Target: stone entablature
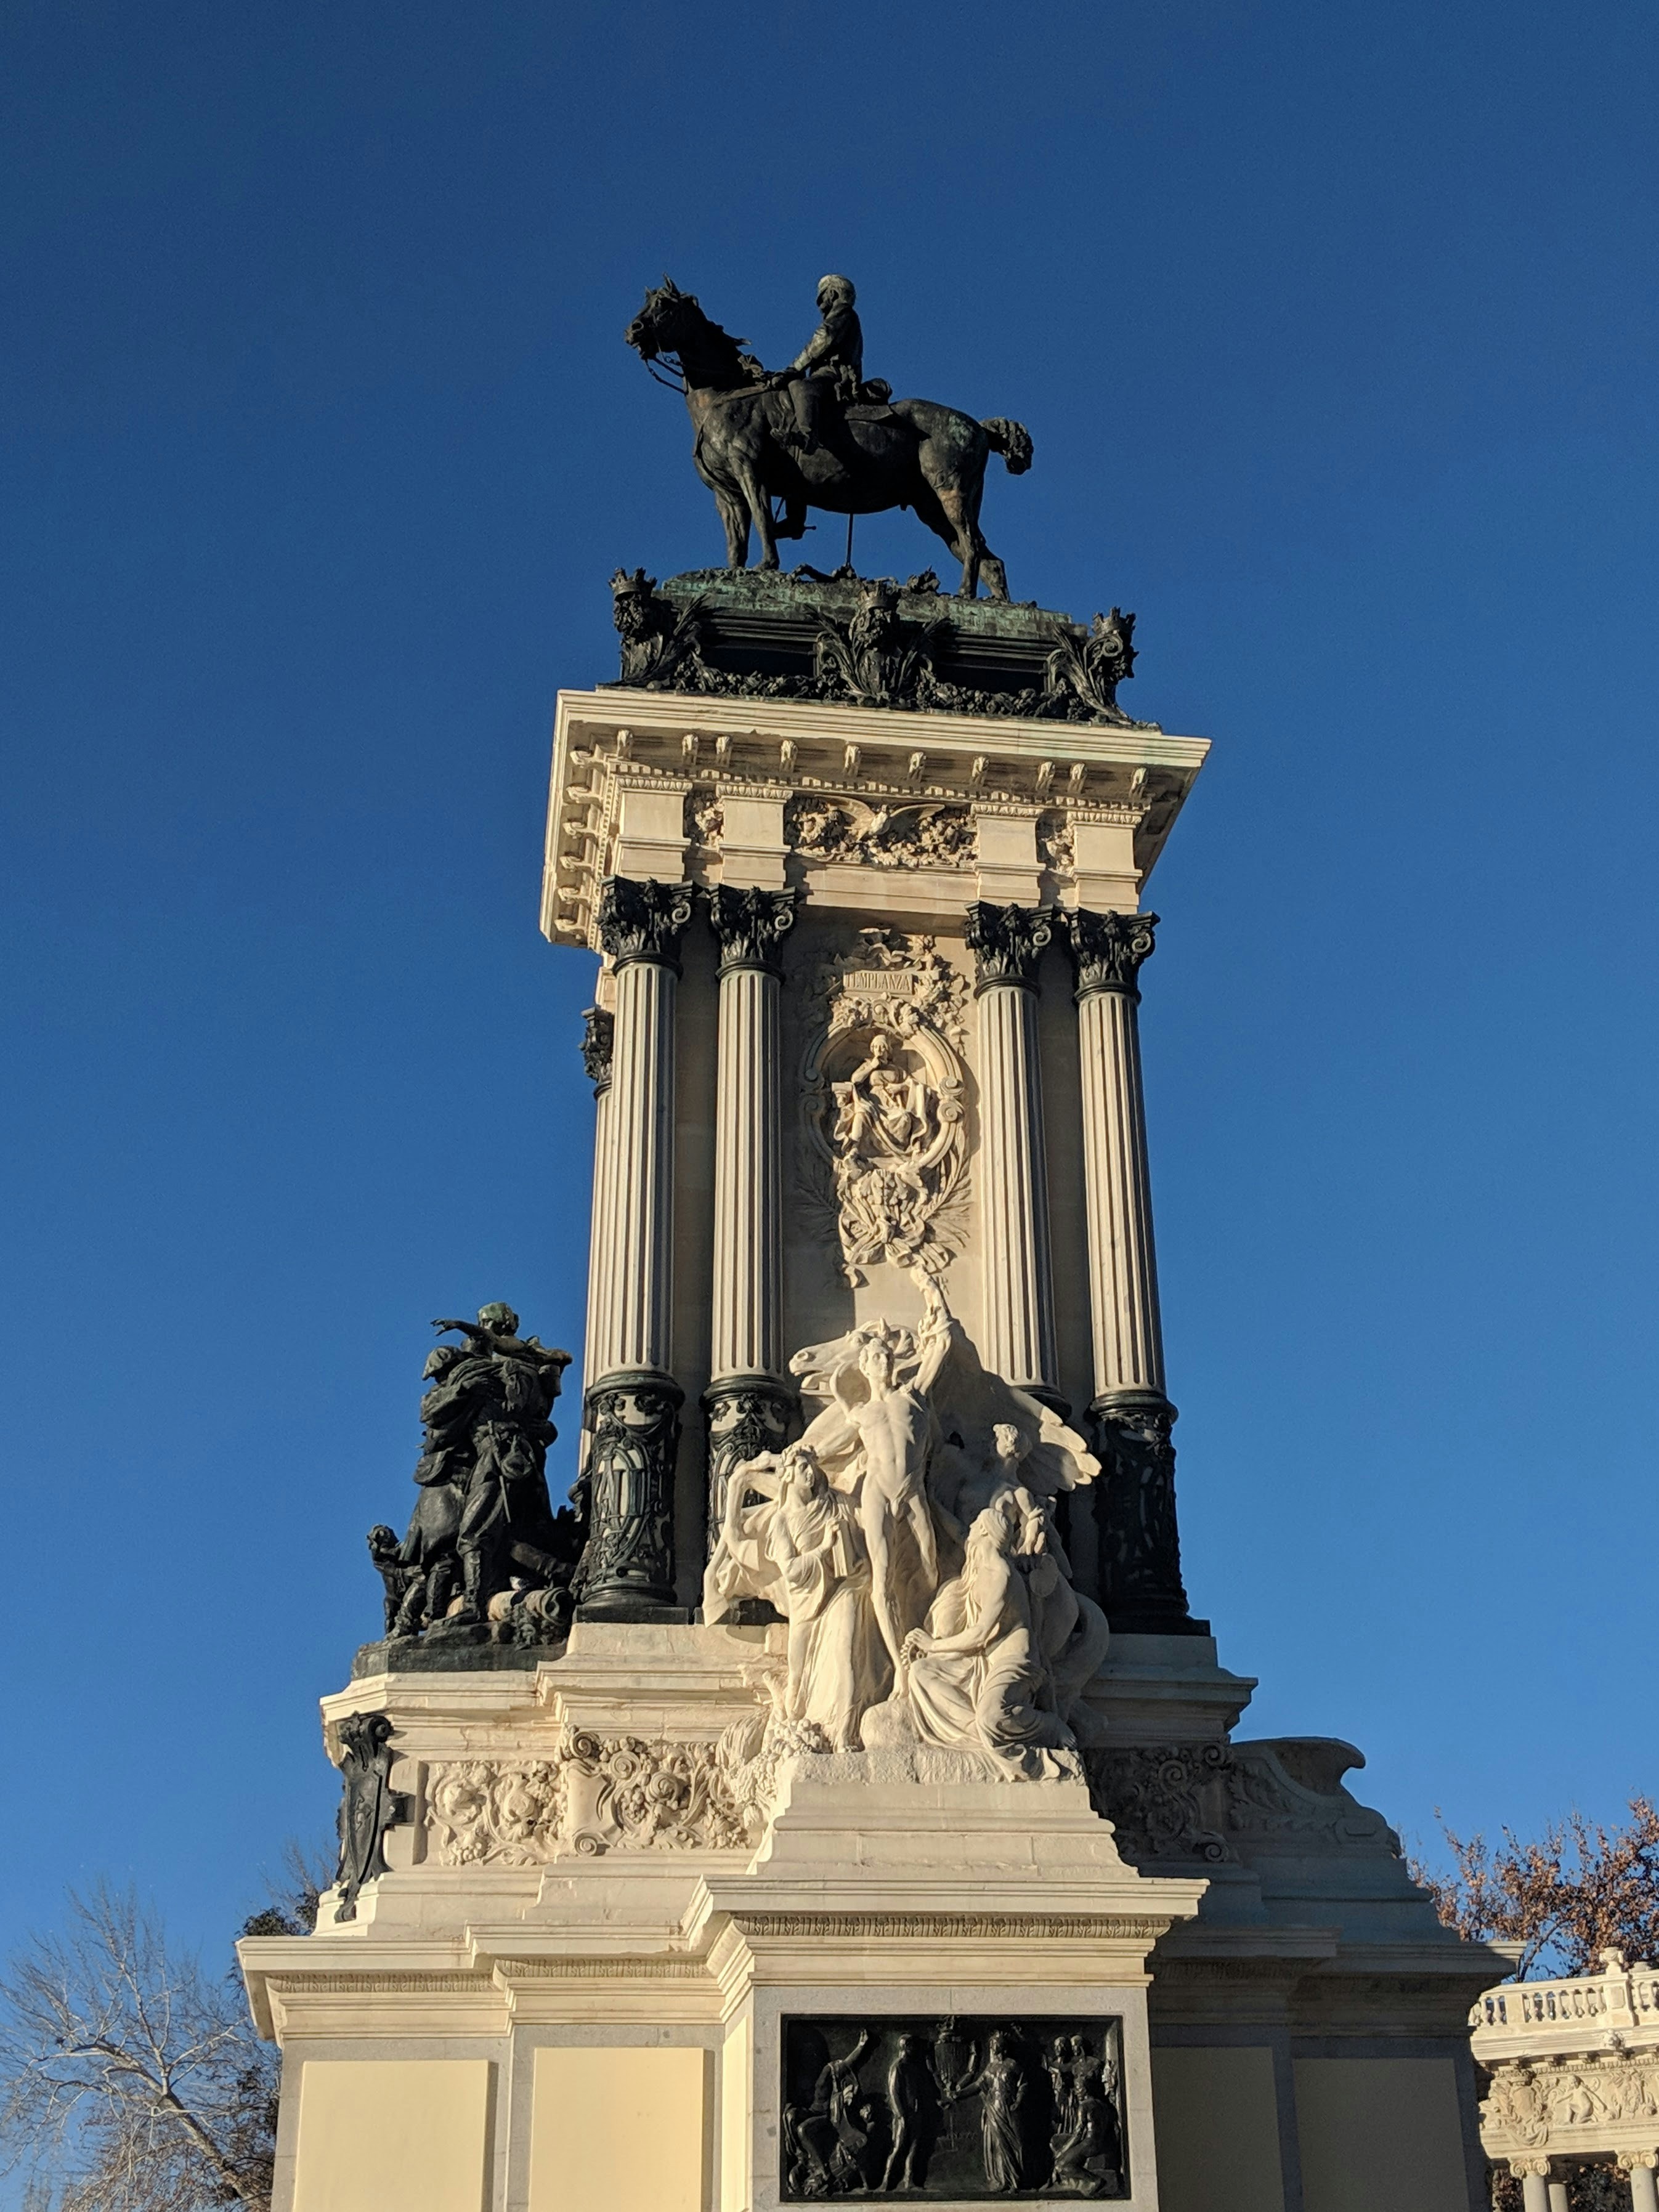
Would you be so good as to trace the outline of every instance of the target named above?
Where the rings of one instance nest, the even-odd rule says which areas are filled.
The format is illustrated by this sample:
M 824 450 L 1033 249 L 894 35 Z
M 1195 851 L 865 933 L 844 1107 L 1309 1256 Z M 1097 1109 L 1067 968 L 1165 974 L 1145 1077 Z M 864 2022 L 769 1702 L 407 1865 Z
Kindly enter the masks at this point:
M 1659 2150 L 1659 1971 L 1644 1960 L 1628 1966 L 1620 1950 L 1603 1951 L 1601 1974 L 1503 1984 L 1485 1992 L 1469 2014 L 1474 2057 L 1491 2073 L 1487 2094 L 1480 2110 L 1480 2137 L 1489 2159 L 1506 2162 L 1527 2190 L 1528 2212 L 1545 2205 L 1550 2184 L 1574 2162 L 1614 2160 L 1629 2174 L 1637 2212 L 1654 2212 Z
M 541 923 L 549 939 L 598 950 L 599 887 L 611 875 L 774 889 L 803 884 L 820 905 L 867 907 L 872 867 L 903 883 L 883 893 L 917 915 L 960 915 L 971 900 L 1131 909 L 1209 749 L 1207 740 L 1148 731 L 1001 720 L 990 726 L 969 716 L 609 690 L 559 694 Z

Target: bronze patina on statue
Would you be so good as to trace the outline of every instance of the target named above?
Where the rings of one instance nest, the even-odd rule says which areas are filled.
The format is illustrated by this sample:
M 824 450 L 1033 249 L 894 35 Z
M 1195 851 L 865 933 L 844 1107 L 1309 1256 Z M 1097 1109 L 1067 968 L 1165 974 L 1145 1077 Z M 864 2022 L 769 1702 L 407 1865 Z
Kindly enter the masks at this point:
M 504 1303 L 483 1307 L 476 1322 L 439 1318 L 433 1328 L 464 1340 L 434 1347 L 422 1372 L 428 1387 L 420 1402 L 424 1444 L 413 1476 L 421 1493 L 402 1544 L 390 1527 L 380 1523 L 368 1533 L 369 1553 L 385 1585 L 386 1639 L 431 1643 L 535 1644 L 561 1639 L 568 1626 L 573 1576 L 583 1535 L 584 1500 L 554 1512 L 544 1474 L 545 1451 L 557 1433 L 549 1419 L 569 1355 L 519 1334 L 519 1316 Z M 406 1644 L 404 1665 L 433 1663 L 431 1655 L 410 1658 Z
M 725 529 L 730 568 L 747 566 L 751 526 L 760 537 L 762 568 L 778 568 L 777 541 L 803 536 L 808 507 L 850 516 L 908 507 L 945 543 L 962 564 L 961 597 L 974 599 L 981 573 L 993 600 L 1009 597 L 1004 563 L 990 550 L 978 525 L 986 467 L 992 453 L 1001 453 L 1012 474 L 1030 467 L 1033 441 L 1022 424 L 1000 417 L 981 421 L 939 403 L 893 398 L 886 383 L 863 378 L 862 335 L 848 279 L 826 276 L 818 287 L 819 326 L 788 369 L 771 373 L 669 279 L 648 293 L 623 336 L 647 363 L 660 360 L 679 369 L 695 431 L 694 465 L 713 493 Z M 772 501 L 783 503 L 782 520 L 775 518 Z

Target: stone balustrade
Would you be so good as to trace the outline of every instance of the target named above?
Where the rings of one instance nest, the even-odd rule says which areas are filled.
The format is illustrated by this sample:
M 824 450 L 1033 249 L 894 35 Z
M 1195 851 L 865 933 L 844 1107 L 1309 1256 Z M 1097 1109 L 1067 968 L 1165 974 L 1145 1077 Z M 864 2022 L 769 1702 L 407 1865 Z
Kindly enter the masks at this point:
M 1564 2212 L 1568 2171 L 1576 2164 L 1614 2162 L 1628 2174 L 1635 2212 L 1659 2212 L 1659 1970 L 1644 1960 L 1628 1965 L 1620 1951 L 1607 1950 L 1600 1974 L 1501 1984 L 1482 1994 L 1469 2014 L 1474 2056 L 1490 2072 L 1489 2091 L 1480 2110 L 1480 2138 L 1488 2156 L 1522 2180 L 1526 2212 Z
M 1621 1952 L 1610 1951 L 1602 1954 L 1608 1966 L 1603 1975 L 1501 1985 L 1485 1994 L 1470 2015 L 1470 2027 L 1486 2035 L 1504 2035 L 1530 2048 L 1534 2038 L 1546 2039 L 1538 2046 L 1542 2051 L 1554 2049 L 1559 2029 L 1571 2030 L 1574 2023 L 1595 2021 L 1602 2028 L 1659 2027 L 1659 1971 L 1642 1960 L 1626 1969 Z

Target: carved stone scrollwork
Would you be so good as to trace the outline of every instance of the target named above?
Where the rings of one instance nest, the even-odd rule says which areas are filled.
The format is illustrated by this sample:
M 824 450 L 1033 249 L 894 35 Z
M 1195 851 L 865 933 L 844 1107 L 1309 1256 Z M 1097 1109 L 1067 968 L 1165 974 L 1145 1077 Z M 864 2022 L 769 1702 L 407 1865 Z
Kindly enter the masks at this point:
M 1053 917 L 1050 912 L 1014 905 L 1001 906 L 980 900 L 969 907 L 965 940 L 976 958 L 976 994 L 996 984 L 1012 984 L 1034 990 L 1038 962 L 1053 935 Z
M 1095 1449 L 1104 1471 L 1097 1494 L 1103 1603 L 1115 1633 L 1200 1633 L 1193 1621 L 1181 1571 L 1175 1491 L 1175 1450 L 1170 1434 L 1176 1410 L 1160 1392 L 1131 1391 L 1097 1399 L 1091 1407 Z
M 428 1810 L 436 1862 L 447 1867 L 486 1864 L 529 1868 L 572 1856 L 587 1857 L 615 1851 L 740 1850 L 753 1845 L 764 1811 L 745 1790 L 744 1768 L 726 1737 L 671 1743 L 569 1728 L 550 1759 L 534 1761 L 463 1760 L 434 1765 L 428 1779 Z
M 636 961 L 655 962 L 678 972 L 678 940 L 693 912 L 692 886 L 611 876 L 601 885 L 597 920 L 601 948 L 618 968 Z
M 1340 1782 L 1340 1771 L 1359 1759 L 1352 1747 L 1325 1740 L 1285 1739 L 1234 1744 L 1219 1740 L 1158 1746 L 1091 1746 L 1081 1754 L 1095 1808 L 1114 1823 L 1119 1849 L 1143 1869 L 1164 1862 L 1229 1864 L 1275 1852 L 1350 1851 L 1400 1860 L 1400 1838 L 1379 1814 L 1358 1802 Z
M 338 1720 L 332 1730 L 339 1748 L 337 1760 L 343 1779 L 343 1796 L 338 1815 L 339 1858 L 335 1879 L 340 1893 L 334 1917 L 337 1923 L 355 1920 L 358 1896 L 363 1886 L 389 1871 L 383 1848 L 386 1832 L 409 1819 L 411 1801 L 406 1794 L 391 1790 L 388 1776 L 397 1754 L 390 1746 L 393 1723 L 386 1714 L 353 1714 Z
M 702 1399 L 707 1417 L 708 1480 L 707 1551 L 713 1557 L 726 1516 L 727 1483 L 732 1471 L 764 1453 L 779 1453 L 787 1439 L 799 1407 L 795 1393 L 775 1378 L 738 1376 L 722 1379 L 710 1386 Z
M 1154 950 L 1157 915 L 1078 909 L 1060 909 L 1060 918 L 1075 971 L 1075 997 L 1079 1000 L 1097 991 L 1115 991 L 1139 999 L 1138 975 L 1140 966 Z
M 787 2201 L 864 2197 L 912 2200 L 1121 2199 L 1130 2194 L 1127 2117 L 1123 2106 L 1121 2023 L 1115 2019 L 1002 2016 L 785 2018 L 782 2027 L 783 2196 Z
M 864 931 L 859 949 L 825 963 L 808 998 L 808 1047 L 802 1071 L 807 1194 L 839 1235 L 847 1279 L 858 1284 L 865 1268 L 883 1260 L 936 1273 L 949 1261 L 967 1196 L 969 1155 L 963 1056 L 964 981 L 937 954 L 932 939 Z
M 1093 720 L 1133 728 L 1154 726 L 1135 721 L 1117 705 L 1116 686 L 1133 677 L 1136 651 L 1132 641 L 1137 617 L 1114 606 L 1109 614 L 1096 613 L 1086 636 L 1079 640 L 1070 631 L 1055 629 L 1055 645 L 1047 664 L 1045 689 L 1051 697 L 1074 696 Z
M 1224 1781 L 1232 1771 L 1231 1753 L 1224 1742 L 1213 1741 L 1193 1745 L 1091 1749 L 1085 1755 L 1085 1766 L 1097 1808 L 1114 1822 L 1119 1850 L 1137 1866 L 1169 1858 L 1213 1864 L 1237 1863 L 1237 1853 L 1212 1821 L 1219 1809 L 1210 1802 L 1212 1782 Z
M 672 1493 L 683 1393 L 672 1378 L 657 1371 L 619 1370 L 601 1378 L 588 1395 L 590 1532 L 577 1577 L 581 1616 L 591 1620 L 651 1618 L 673 1603 Z
M 596 1098 L 608 1088 L 611 1079 L 615 1024 L 613 1013 L 595 1005 L 583 1011 L 584 1035 L 580 1049 L 586 1075 L 593 1085 Z
M 774 976 L 781 976 L 781 942 L 794 924 L 796 893 L 791 889 L 771 890 L 750 887 L 732 887 L 721 884 L 709 894 L 709 920 L 720 946 L 720 972 L 722 975 L 738 969 L 752 969 Z

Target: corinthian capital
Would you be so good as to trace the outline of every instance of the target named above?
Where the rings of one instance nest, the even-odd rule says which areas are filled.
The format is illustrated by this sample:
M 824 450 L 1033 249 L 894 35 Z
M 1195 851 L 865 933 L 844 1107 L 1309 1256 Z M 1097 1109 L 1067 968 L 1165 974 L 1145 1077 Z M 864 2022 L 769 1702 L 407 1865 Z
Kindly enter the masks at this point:
M 618 967 L 641 961 L 668 966 L 678 972 L 678 942 L 692 914 L 691 885 L 611 876 L 601 886 L 597 921 L 601 948 Z
M 1006 983 L 1035 989 L 1037 963 L 1053 934 L 1053 915 L 1046 910 L 980 901 L 969 907 L 965 939 L 976 961 L 976 994 L 994 985 Z
M 796 893 L 791 889 L 774 890 L 749 887 L 738 888 L 722 885 L 715 887 L 709 897 L 710 921 L 720 946 L 720 973 L 751 968 L 776 976 L 781 974 L 781 940 L 793 925 Z
M 1137 977 L 1140 964 L 1153 952 L 1158 915 L 1108 911 L 1097 913 L 1079 908 L 1061 910 L 1061 920 L 1076 975 L 1075 996 L 1079 1000 L 1097 992 L 1112 991 L 1139 998 Z

